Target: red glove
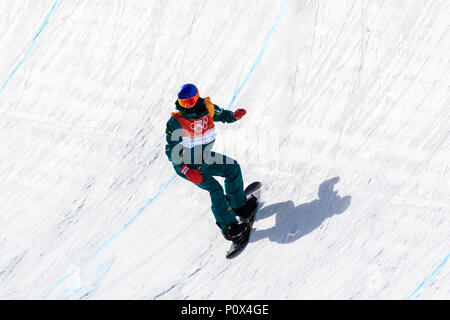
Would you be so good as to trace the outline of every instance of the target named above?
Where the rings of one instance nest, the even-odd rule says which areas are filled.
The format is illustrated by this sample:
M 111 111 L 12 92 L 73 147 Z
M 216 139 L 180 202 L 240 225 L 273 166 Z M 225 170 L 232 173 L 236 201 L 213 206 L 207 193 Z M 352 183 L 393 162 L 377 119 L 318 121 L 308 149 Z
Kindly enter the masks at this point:
M 201 183 L 203 179 L 202 174 L 201 176 L 202 171 L 194 169 L 189 168 L 187 165 L 183 165 L 181 168 L 181 172 L 192 182 L 198 185 L 199 184 Z
M 244 109 L 239 109 L 234 112 L 233 117 L 235 120 L 239 120 L 246 114 L 246 110 Z

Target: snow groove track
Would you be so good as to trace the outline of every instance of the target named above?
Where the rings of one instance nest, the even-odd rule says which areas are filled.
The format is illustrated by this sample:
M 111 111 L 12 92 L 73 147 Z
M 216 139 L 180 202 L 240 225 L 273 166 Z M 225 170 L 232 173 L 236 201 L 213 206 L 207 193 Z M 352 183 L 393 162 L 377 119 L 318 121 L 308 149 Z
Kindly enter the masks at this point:
M 235 93 L 226 108 L 227 110 L 231 107 L 250 78 L 250 77 L 254 70 L 260 62 L 272 39 L 281 21 L 283 14 L 289 0 L 284 0 L 275 20 L 274 24 L 271 28 L 269 33 L 261 49 L 251 67 L 244 80 Z M 97 250 L 85 259 L 77 268 L 82 268 L 85 264 L 89 262 L 96 256 L 133 223 L 148 209 L 150 205 L 156 201 L 160 196 L 171 184 L 175 179 L 177 175 L 175 173 L 168 181 L 161 186 L 159 191 L 145 204 L 134 217 L 117 232 L 97 249 Z M 40 294 L 36 299 L 40 299 L 44 298 L 60 285 L 70 278 L 75 272 L 72 268 L 70 273 L 66 274 L 54 284 Z
M 24 62 L 30 53 L 36 42 L 36 41 L 49 22 L 49 21 L 53 14 L 60 0 L 55 0 L 48 14 L 43 23 L 34 37 L 31 42 L 20 61 L 17 64 L 11 72 L 6 80 L 0 88 L 0 94 L 4 91 L 7 85 L 12 79 L 20 67 Z

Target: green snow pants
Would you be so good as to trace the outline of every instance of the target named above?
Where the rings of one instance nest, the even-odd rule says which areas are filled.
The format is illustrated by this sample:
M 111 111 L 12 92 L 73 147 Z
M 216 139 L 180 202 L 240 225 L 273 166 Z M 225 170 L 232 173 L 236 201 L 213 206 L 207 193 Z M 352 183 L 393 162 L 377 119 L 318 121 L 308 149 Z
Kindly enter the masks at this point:
M 238 222 L 235 214 L 232 208 L 240 208 L 246 204 L 246 195 L 244 191 L 242 172 L 239 164 L 234 160 L 219 153 L 211 152 L 212 157 L 216 160 L 211 164 L 204 163 L 201 165 L 190 165 L 191 168 L 202 171 L 203 182 L 197 186 L 209 192 L 211 200 L 211 208 L 217 224 L 223 231 L 228 224 Z M 225 188 L 226 196 L 225 196 L 223 187 L 213 176 L 225 177 Z M 189 181 L 180 171 L 176 169 L 177 174 Z

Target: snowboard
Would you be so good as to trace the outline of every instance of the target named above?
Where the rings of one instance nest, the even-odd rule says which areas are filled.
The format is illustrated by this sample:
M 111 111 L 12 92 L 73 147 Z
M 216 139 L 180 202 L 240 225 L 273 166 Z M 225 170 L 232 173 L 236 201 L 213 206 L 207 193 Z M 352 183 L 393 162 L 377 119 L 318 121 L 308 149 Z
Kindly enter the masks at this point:
M 236 256 L 247 246 L 251 233 L 252 228 L 258 207 L 252 212 L 250 217 L 241 221 L 242 222 L 249 223 L 249 228 L 242 240 L 237 243 L 233 242 L 227 252 L 226 257 L 228 260 Z M 258 201 L 258 205 L 259 205 L 260 200 L 260 196 L 262 184 L 261 182 L 254 182 L 248 186 L 245 190 L 246 195 L 248 199 L 252 194 L 256 197 Z

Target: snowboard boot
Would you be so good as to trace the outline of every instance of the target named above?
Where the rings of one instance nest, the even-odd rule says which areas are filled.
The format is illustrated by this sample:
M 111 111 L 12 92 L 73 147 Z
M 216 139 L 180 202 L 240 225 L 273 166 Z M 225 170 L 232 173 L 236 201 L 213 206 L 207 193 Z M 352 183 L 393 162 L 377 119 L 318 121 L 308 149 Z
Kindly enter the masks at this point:
M 223 235 L 225 239 L 233 242 L 234 243 L 238 243 L 241 239 L 245 238 L 246 233 L 249 231 L 249 227 L 248 223 L 240 223 L 238 224 L 234 223 L 230 223 L 222 232 Z
M 236 215 L 237 216 L 243 220 L 248 219 L 251 215 L 254 210 L 256 210 L 258 202 L 256 197 L 253 195 L 251 195 L 247 202 L 243 207 L 236 209 L 233 208 L 234 211 Z

